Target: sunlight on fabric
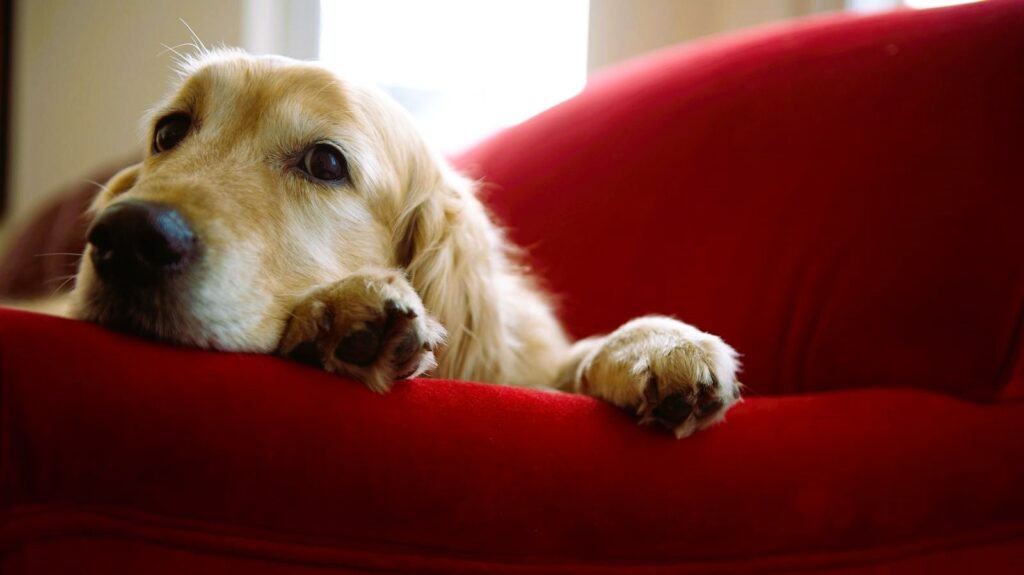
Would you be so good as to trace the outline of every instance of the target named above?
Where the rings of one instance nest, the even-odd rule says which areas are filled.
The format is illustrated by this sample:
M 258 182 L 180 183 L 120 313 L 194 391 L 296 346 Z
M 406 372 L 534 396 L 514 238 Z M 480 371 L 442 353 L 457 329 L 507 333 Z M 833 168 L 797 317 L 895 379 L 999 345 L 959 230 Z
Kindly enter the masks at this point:
M 589 0 L 436 0 L 429 2 L 410 0 L 321 0 L 320 61 L 339 72 L 382 86 L 414 115 L 430 140 L 448 152 L 461 148 L 500 128 L 513 125 L 581 91 L 586 81 Z
M 980 0 L 905 0 L 905 4 L 910 8 L 921 9 L 942 7 L 955 5 L 972 3 L 982 1 Z
M 935 8 L 979 2 L 983 0 L 847 0 L 846 4 L 847 8 L 853 11 L 863 13 L 894 9 L 904 7 L 915 9 L 924 9 Z

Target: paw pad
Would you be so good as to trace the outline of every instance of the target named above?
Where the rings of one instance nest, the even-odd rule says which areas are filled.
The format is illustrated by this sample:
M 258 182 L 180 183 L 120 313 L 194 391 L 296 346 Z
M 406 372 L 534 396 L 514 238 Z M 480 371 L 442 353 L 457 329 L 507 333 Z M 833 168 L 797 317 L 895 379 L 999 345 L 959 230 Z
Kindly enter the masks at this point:
M 651 412 L 652 417 L 659 423 L 669 428 L 673 428 L 684 422 L 691 414 L 693 410 L 692 406 L 688 404 L 682 394 L 677 393 L 670 395 L 659 402 Z
M 411 287 L 390 276 L 366 278 L 355 276 L 341 282 L 320 288 L 297 306 L 279 344 L 280 353 L 304 363 L 319 364 L 330 372 L 359 379 L 374 391 L 385 392 L 396 379 L 412 377 L 432 369 L 436 364 L 434 349 L 443 340 L 444 330 L 436 321 L 421 313 L 422 307 Z

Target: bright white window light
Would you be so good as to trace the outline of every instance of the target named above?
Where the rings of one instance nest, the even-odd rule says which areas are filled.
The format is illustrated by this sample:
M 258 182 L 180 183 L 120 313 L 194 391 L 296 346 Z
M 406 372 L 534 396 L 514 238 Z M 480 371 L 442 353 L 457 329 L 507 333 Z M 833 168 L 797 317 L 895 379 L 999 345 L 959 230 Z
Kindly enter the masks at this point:
M 579 92 L 586 83 L 586 66 L 589 0 L 321 0 L 320 61 L 335 70 L 383 86 L 417 118 L 428 139 L 450 152 L 460 148 L 502 127 L 513 125 Z

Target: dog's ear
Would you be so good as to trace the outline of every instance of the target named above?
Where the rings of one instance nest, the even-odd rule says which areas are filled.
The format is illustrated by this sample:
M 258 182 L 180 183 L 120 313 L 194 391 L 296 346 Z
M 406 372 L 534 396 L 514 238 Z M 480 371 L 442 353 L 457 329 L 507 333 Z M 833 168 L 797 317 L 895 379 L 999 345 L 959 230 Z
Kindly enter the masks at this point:
M 137 181 L 142 164 L 139 163 L 123 169 L 110 178 L 101 188 L 100 192 L 94 198 L 87 211 L 87 213 L 90 217 L 94 216 L 111 202 L 116 197 L 132 188 Z
M 417 198 L 417 200 L 404 208 L 394 229 L 395 260 L 400 268 L 408 270 L 425 245 L 430 244 L 433 233 L 429 228 L 429 222 L 437 216 L 431 212 L 437 209 L 433 204 Z
M 460 372 L 448 374 L 454 377 L 473 379 L 500 372 L 500 362 L 484 353 L 470 351 L 471 340 L 477 342 L 480 349 L 500 348 L 502 324 L 496 305 L 498 296 L 494 279 L 499 269 L 508 266 L 501 231 L 492 223 L 484 207 L 476 197 L 473 183 L 450 171 L 430 184 L 409 191 L 395 229 L 394 244 L 396 262 L 404 271 L 430 313 L 448 329 L 449 335 L 442 363 L 462 368 Z
M 505 243 L 500 230 L 492 221 L 486 209 L 477 197 L 474 183 L 450 170 L 440 176 L 407 192 L 394 229 L 395 262 L 412 277 L 432 276 L 473 265 L 480 266 L 486 271 L 495 263 L 492 259 L 498 252 L 503 252 Z M 451 281 L 453 276 L 437 278 L 442 281 Z
M 483 208 L 477 199 L 473 183 L 455 172 L 441 160 L 428 161 L 421 158 L 411 172 L 401 202 L 397 224 L 394 228 L 395 259 L 398 265 L 412 274 L 434 265 L 444 265 L 447 251 L 462 251 L 473 246 L 464 244 L 473 235 L 492 228 Z

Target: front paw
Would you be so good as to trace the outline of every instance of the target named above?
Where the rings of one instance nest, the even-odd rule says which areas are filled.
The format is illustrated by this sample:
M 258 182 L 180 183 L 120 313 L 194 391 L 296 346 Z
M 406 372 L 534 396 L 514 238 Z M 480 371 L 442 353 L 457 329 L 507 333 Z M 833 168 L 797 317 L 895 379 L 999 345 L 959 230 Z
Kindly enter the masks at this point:
M 635 414 L 641 424 L 672 430 L 679 439 L 722 420 L 727 409 L 740 399 L 740 384 L 735 378 L 737 364 L 735 351 L 718 337 L 668 317 L 650 316 L 630 321 L 608 336 L 581 364 L 577 384 L 581 392 L 604 399 Z
M 335 283 L 318 288 L 306 296 L 294 310 L 279 345 L 279 353 L 296 360 L 321 366 L 328 371 L 362 380 L 372 391 L 386 392 L 395 380 L 416 377 L 436 367 L 435 352 L 444 339 L 445 332 L 440 324 L 428 316 L 419 297 L 403 277 L 395 272 L 381 271 L 354 275 Z

